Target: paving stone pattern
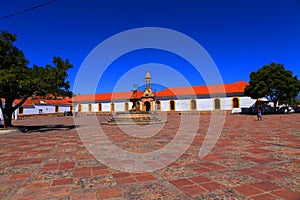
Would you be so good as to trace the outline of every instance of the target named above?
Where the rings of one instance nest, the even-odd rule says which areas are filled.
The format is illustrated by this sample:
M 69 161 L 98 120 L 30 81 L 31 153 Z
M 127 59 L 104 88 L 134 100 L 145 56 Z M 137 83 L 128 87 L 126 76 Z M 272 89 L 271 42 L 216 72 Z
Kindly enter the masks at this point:
M 179 158 L 168 166 L 152 172 L 136 173 L 122 172 L 105 165 L 94 158 L 84 146 L 78 134 L 72 117 L 39 117 L 23 119 L 13 122 L 15 126 L 20 126 L 25 133 L 16 131 L 0 135 L 0 199 L 14 199 L 18 200 L 41 199 L 92 199 L 131 199 L 154 199 L 158 200 L 177 199 L 249 199 L 260 200 L 277 199 L 300 200 L 300 114 L 290 114 L 286 115 L 264 115 L 264 121 L 257 121 L 256 116 L 246 115 L 228 115 L 217 143 L 209 154 L 205 158 L 201 159 L 197 156 L 209 125 L 210 115 L 200 115 L 200 124 L 197 134 L 188 150 Z M 168 144 L 174 137 L 179 126 L 180 115 L 168 115 L 167 122 L 159 133 L 149 138 L 137 138 L 124 133 L 119 127 L 107 125 L 101 125 L 104 131 L 114 144 L 128 151 L 137 153 L 154 151 Z M 186 129 L 193 127 L 193 123 L 185 125 Z M 100 116 L 98 118 L 100 122 L 106 119 Z M 92 116 L 79 116 L 85 118 Z

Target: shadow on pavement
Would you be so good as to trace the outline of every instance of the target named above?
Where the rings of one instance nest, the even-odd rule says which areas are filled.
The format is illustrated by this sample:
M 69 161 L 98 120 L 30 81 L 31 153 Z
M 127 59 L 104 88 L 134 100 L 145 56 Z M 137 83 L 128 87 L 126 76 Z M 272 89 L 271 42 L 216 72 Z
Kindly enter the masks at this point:
M 41 132 L 58 131 L 67 131 L 78 127 L 80 126 L 72 125 L 56 124 L 58 125 L 47 125 L 29 126 L 16 126 L 20 132 L 24 133 Z

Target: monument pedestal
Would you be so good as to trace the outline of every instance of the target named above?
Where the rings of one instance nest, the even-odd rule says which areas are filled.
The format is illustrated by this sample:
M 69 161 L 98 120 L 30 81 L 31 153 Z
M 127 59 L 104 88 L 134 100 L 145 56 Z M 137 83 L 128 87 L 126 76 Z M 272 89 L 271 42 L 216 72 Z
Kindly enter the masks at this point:
M 106 123 L 103 124 L 120 125 L 144 125 L 153 124 L 164 123 L 167 121 L 163 121 L 158 118 L 155 114 L 149 112 L 141 111 L 135 111 L 131 112 L 118 112 L 114 113 L 111 119 Z

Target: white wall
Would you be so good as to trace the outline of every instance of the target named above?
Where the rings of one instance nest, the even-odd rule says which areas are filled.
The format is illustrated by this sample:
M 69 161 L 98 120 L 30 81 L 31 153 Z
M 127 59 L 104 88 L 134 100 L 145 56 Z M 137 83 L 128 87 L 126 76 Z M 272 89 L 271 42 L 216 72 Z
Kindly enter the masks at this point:
M 110 108 L 110 103 L 102 103 L 102 112 L 110 112 L 111 111 Z
M 24 107 L 23 110 L 23 115 L 39 114 L 38 113 L 38 111 L 34 108 L 36 107 Z
M 53 105 L 35 105 L 35 113 L 32 114 L 39 114 L 39 110 L 42 110 L 42 113 L 40 114 L 45 114 L 54 113 L 55 110 Z M 25 111 L 25 108 L 24 109 Z
M 124 112 L 125 110 L 125 103 L 128 103 L 128 110 L 131 110 L 133 104 L 134 103 L 125 101 L 123 102 L 114 102 L 113 101 L 114 105 L 115 112 Z M 101 103 L 101 112 L 111 112 L 111 103 L 109 102 L 105 103 Z M 89 103 L 81 103 L 81 112 L 89 112 L 88 109 L 88 107 Z M 92 108 L 92 112 L 98 112 L 98 103 L 93 103 L 91 104 Z M 142 109 L 142 105 L 140 101 L 140 109 Z M 75 108 L 78 110 L 78 105 L 76 105 Z M 63 112 L 61 108 L 60 111 L 62 111 Z
M 66 105 L 60 105 L 59 108 L 59 112 L 63 112 L 62 113 L 66 111 L 66 112 L 70 111 L 70 106 Z M 54 107 L 55 109 L 55 106 Z
M 213 110 L 213 100 L 211 99 L 198 99 L 197 102 L 197 107 L 199 111 L 209 111 Z
M 230 97 L 225 97 L 227 98 L 220 98 L 221 102 L 221 110 L 232 110 L 232 99 L 234 98 Z
M 93 103 L 92 106 L 92 112 L 98 112 L 98 103 Z
M 214 101 L 216 98 L 209 98 L 205 99 L 196 99 L 196 106 L 198 111 L 210 111 L 214 110 Z M 191 99 L 180 99 L 178 100 L 174 100 L 175 104 L 175 111 L 190 111 L 191 109 Z M 232 110 L 232 99 L 236 97 L 226 97 L 222 98 L 217 98 L 220 99 L 221 106 L 221 110 Z M 250 98 L 251 97 L 238 97 L 240 101 L 240 108 L 245 107 L 250 107 L 254 102 L 255 104 L 255 100 Z M 115 112 L 120 112 L 125 111 L 125 101 L 123 102 L 114 102 L 115 110 Z M 161 111 L 170 111 L 170 100 L 159 100 L 161 103 Z M 111 110 L 111 104 L 112 103 L 109 102 L 105 103 L 101 103 L 102 108 L 102 112 L 110 112 Z M 88 112 L 88 103 L 83 103 L 82 106 L 82 112 Z M 98 112 L 98 103 L 94 103 L 93 105 L 92 103 L 92 112 Z M 130 110 L 132 106 L 132 102 L 127 102 L 129 105 L 129 110 Z M 156 106 L 156 103 L 154 103 L 153 106 Z M 142 104 L 141 107 L 142 109 Z
M 119 112 L 124 111 L 124 102 L 115 102 L 114 105 L 114 110 L 115 112 Z
M 213 103 L 212 99 L 197 99 L 196 102 L 197 110 L 200 111 L 204 111 L 213 110 Z M 189 99 L 181 99 L 177 100 L 173 100 L 175 101 L 175 111 L 190 111 L 191 107 L 191 100 Z M 161 100 L 161 111 L 170 111 L 170 100 Z
M 190 111 L 190 101 L 192 101 L 188 99 L 186 100 L 175 100 L 175 110 L 186 111 Z
M 161 111 L 169 111 L 169 100 L 162 100 L 160 101 L 161 103 Z
M 210 111 L 214 110 L 214 101 L 216 98 L 209 98 L 205 99 L 197 99 L 196 101 L 197 105 L 197 110 L 200 111 Z M 175 102 L 175 110 L 178 111 L 190 111 L 191 105 L 191 100 L 189 99 L 180 99 L 178 100 L 174 100 Z M 223 98 L 219 98 L 220 100 L 221 106 L 221 110 L 232 110 L 232 99 L 236 97 L 225 97 Z M 255 103 L 255 100 L 250 98 L 251 97 L 238 97 L 240 101 L 240 108 L 243 107 L 249 107 Z M 170 111 L 170 100 L 160 100 L 161 104 L 161 111 Z
M 256 101 L 256 99 L 252 99 L 249 97 L 240 97 L 240 107 L 243 108 L 247 108 L 253 105 Z
M 42 114 L 51 114 L 55 113 L 55 106 L 57 105 L 50 105 L 46 104 L 48 105 L 36 105 L 33 107 L 23 107 L 23 113 L 22 115 Z M 70 111 L 70 105 L 58 105 L 59 107 L 59 112 L 62 113 L 66 111 Z M 42 111 L 40 114 L 40 110 Z M 88 107 L 87 105 L 84 106 Z

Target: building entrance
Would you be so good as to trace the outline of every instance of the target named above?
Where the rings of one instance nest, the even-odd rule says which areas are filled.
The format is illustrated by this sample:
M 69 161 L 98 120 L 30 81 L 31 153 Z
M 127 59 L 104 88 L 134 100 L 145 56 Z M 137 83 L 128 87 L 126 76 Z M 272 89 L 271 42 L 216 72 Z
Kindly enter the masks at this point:
M 151 105 L 149 101 L 146 101 L 144 104 L 146 108 L 146 112 L 149 112 L 151 109 Z

